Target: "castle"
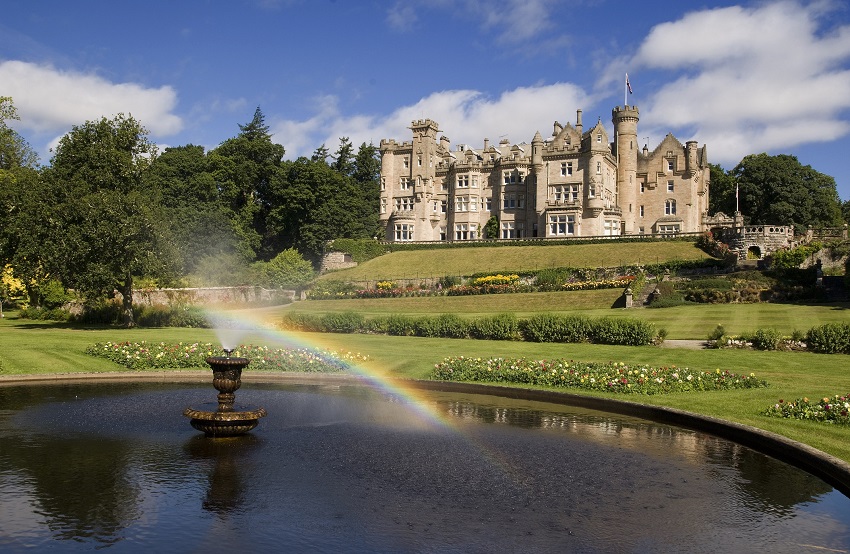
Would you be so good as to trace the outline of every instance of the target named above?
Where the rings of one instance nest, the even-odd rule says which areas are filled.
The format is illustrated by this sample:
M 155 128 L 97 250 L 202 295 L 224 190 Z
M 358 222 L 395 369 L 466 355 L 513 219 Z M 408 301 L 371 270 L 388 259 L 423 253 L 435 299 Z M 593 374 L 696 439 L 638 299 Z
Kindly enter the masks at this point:
M 459 241 L 483 239 L 556 238 L 699 232 L 706 228 L 703 220 L 708 210 L 710 174 L 705 146 L 699 148 L 695 140 L 683 144 L 669 133 L 653 151 L 638 146 L 637 126 L 639 118 L 638 107 L 626 105 L 612 109 L 614 132 L 613 142 L 600 120 L 586 132 L 582 125 L 582 110 L 577 110 L 576 125 L 555 123 L 552 136 L 545 140 L 538 131 L 529 143 L 512 144 L 506 139 L 492 145 L 487 138 L 480 150 L 461 143 L 452 150 L 448 139 L 440 134 L 437 122 L 427 119 L 411 122 L 412 141 L 382 140 L 380 217 L 388 241 Z M 498 221 L 498 236 L 484 236 L 484 228 L 493 215 Z

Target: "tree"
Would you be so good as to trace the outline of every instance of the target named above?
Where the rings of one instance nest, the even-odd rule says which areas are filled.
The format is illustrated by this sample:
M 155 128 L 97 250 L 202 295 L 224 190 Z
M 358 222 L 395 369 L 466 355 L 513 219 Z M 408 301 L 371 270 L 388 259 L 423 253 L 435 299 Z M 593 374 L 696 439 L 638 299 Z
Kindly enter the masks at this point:
M 112 119 L 103 118 L 76 126 L 60 140 L 50 166 L 44 172 L 45 195 L 43 199 L 48 218 L 42 223 L 51 248 L 44 251 L 41 263 L 67 286 L 83 294 L 89 301 L 111 296 L 116 289 L 123 295 L 122 316 L 125 326 L 134 326 L 132 304 L 134 279 L 141 276 L 163 279 L 172 277 L 176 259 L 161 213 L 159 198 L 144 187 L 143 176 L 156 152 L 147 138 L 147 131 L 133 117 L 120 114 Z
M 841 209 L 842 211 L 842 216 L 845 223 L 850 224 L 850 199 L 843 202 Z
M 178 147 L 171 147 L 155 159 L 145 176 L 146 187 L 160 196 L 165 218 L 173 235 L 182 261 L 182 274 L 188 274 L 199 271 L 201 260 L 208 258 L 217 259 L 226 255 L 229 264 L 232 260 L 232 255 L 249 250 L 241 246 L 234 220 L 228 206 L 219 195 L 210 161 L 201 146 L 189 145 Z M 253 261 L 243 257 L 240 266 Z
M 12 98 L 0 96 L 0 178 L 7 174 L 21 168 L 35 169 L 38 165 L 38 156 L 26 141 L 14 130 L 8 126 L 7 121 L 20 119 L 14 106 Z
M 484 227 L 484 233 L 486 239 L 499 239 L 499 222 L 497 216 L 491 215 Z
M 378 149 L 372 143 L 367 145 L 364 141 L 360 146 L 354 160 L 352 176 L 360 192 L 360 202 L 359 217 L 362 223 L 363 231 L 363 238 L 372 238 L 378 235 L 381 229 L 379 212 L 380 206 L 380 178 L 381 164 Z
M 735 187 L 735 178 L 726 171 L 720 165 L 714 164 L 709 164 L 710 171 L 709 213 L 723 212 L 727 215 L 733 215 L 736 210 Z
M 314 276 L 314 271 L 311 263 L 303 258 L 297 250 L 291 248 L 283 251 L 268 262 L 256 262 L 255 267 L 260 284 L 276 288 L 301 287 L 307 284 Z
M 265 213 L 270 209 L 269 200 L 270 191 L 279 171 L 285 151 L 284 147 L 273 142 L 261 110 L 258 106 L 251 122 L 245 125 L 239 125 L 240 131 L 239 136 L 227 140 L 210 153 L 210 169 L 214 175 L 216 186 L 223 201 L 230 211 L 234 229 L 239 238 L 243 257 L 254 258 L 260 250 L 265 232 Z
M 794 225 L 800 234 L 808 226 L 836 226 L 841 220 L 840 202 L 834 178 L 816 171 L 809 166 L 802 166 L 795 156 L 787 155 L 770 156 L 764 153 L 746 156 L 729 174 L 736 179 L 739 190 L 741 212 L 754 224 L 773 224 Z
M 339 146 L 333 157 L 334 161 L 331 167 L 338 172 L 346 176 L 350 176 L 355 169 L 353 153 L 353 145 L 348 137 L 341 137 Z

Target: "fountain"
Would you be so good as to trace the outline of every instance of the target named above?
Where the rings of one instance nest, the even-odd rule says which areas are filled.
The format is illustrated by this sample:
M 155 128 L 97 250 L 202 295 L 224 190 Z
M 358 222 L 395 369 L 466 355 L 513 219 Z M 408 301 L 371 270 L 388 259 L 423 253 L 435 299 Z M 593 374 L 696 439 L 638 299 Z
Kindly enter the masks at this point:
M 246 358 L 232 356 L 233 349 L 225 348 L 226 356 L 214 356 L 206 358 L 206 362 L 211 366 L 213 373 L 213 385 L 218 392 L 218 404 L 216 410 L 211 410 L 188 408 L 183 412 L 185 416 L 191 418 L 190 423 L 193 428 L 203 432 L 209 437 L 230 437 L 244 434 L 257 427 L 259 418 L 266 416 L 268 412 L 263 408 L 249 406 L 241 407 L 235 406 L 235 391 L 240 388 L 242 370 L 251 362 Z

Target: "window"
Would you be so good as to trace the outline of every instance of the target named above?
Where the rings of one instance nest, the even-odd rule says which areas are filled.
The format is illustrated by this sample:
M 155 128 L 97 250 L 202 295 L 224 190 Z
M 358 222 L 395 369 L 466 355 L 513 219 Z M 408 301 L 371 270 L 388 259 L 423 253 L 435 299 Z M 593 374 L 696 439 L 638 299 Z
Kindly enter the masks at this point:
M 409 159 L 406 155 L 403 159 L 403 165 L 405 169 L 409 168 Z
M 433 213 L 438 213 L 438 206 L 440 204 L 436 201 L 434 201 L 433 204 Z
M 645 216 L 644 205 L 640 205 L 639 208 L 639 215 L 640 217 L 644 217 Z
M 512 194 L 505 194 L 503 198 L 503 208 L 506 209 L 524 208 L 525 194 Z
M 507 185 L 516 184 L 517 182 L 517 174 L 511 171 L 507 171 L 505 172 L 504 173 L 504 184 Z
M 600 144 L 601 144 L 602 140 L 602 135 L 603 134 L 599 133 L 597 135 L 597 143 Z
M 469 205 L 469 197 L 463 196 L 457 196 L 455 199 L 455 212 L 464 212 L 468 211 Z
M 440 207 L 441 213 L 446 213 L 447 211 L 447 200 L 443 199 L 440 203 Z
M 603 236 L 615 236 L 619 234 L 620 225 L 618 220 L 605 220 L 603 224 Z
M 395 240 L 404 242 L 413 240 L 413 232 L 414 228 L 413 224 L 403 223 L 394 224 Z
M 515 230 L 515 226 L 514 222 L 501 222 L 501 239 L 509 239 L 516 238 Z
M 641 182 L 640 187 L 640 192 L 642 195 L 645 191 L 645 183 Z
M 468 175 L 460 175 L 457 179 L 457 183 L 456 188 L 468 188 L 470 179 Z
M 387 198 L 383 196 L 380 200 L 380 212 L 381 214 L 385 214 L 387 210 Z
M 385 191 L 386 189 L 386 179 L 385 177 L 381 177 L 380 188 L 381 191 Z
M 567 162 L 562 162 L 561 165 L 561 176 L 566 176 L 568 175 L 567 170 Z
M 555 202 L 575 202 L 578 198 L 578 185 L 559 185 L 552 187 L 551 195 Z
M 643 227 L 639 227 L 639 234 L 645 234 L 645 228 Z
M 600 161 L 597 161 L 596 168 L 596 174 L 601 174 L 601 167 L 602 165 Z
M 422 165 L 422 155 L 418 156 L 418 166 L 421 167 Z
M 403 190 L 409 190 L 411 186 L 411 182 L 410 178 L 406 177 L 400 177 L 400 189 Z
M 486 211 L 492 211 L 492 198 L 488 198 L 490 197 L 486 198 Z
M 668 224 L 666 225 L 659 225 L 659 233 L 664 234 L 675 234 L 680 232 L 680 224 Z
M 447 229 L 445 226 L 441 226 L 439 230 L 440 238 L 441 242 L 447 240 Z
M 475 240 L 477 237 L 477 224 L 471 223 L 461 223 L 455 225 L 455 240 Z
M 667 183 L 667 191 L 672 193 L 673 191 L 674 193 L 674 181 L 672 180 L 668 180 Z
M 668 199 L 665 203 L 665 215 L 675 215 L 676 213 L 676 201 L 672 199 Z
M 557 215 L 549 215 L 549 236 L 558 236 L 575 235 L 575 216 L 570 215 L 559 214 Z
M 478 186 L 478 176 L 473 174 L 471 182 L 471 187 L 473 188 L 477 188 Z
M 591 181 L 588 186 L 588 197 L 593 199 L 596 195 L 596 184 L 592 181 Z
M 674 170 L 674 160 L 670 159 L 668 159 L 667 161 L 666 159 L 667 167 L 667 172 L 673 172 Z
M 395 199 L 395 211 L 412 211 L 414 202 L 413 201 L 413 197 L 399 197 Z
M 441 182 L 441 190 L 444 191 L 448 190 L 448 182 L 444 180 L 442 181 Z

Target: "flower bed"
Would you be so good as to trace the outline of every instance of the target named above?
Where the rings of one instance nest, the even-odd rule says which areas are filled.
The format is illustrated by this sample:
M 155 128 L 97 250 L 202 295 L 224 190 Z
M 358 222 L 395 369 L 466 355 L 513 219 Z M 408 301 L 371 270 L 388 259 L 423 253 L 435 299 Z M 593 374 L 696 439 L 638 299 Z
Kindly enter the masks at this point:
M 613 279 L 567 282 L 561 286 L 561 290 L 569 291 L 588 290 L 593 290 L 613 288 L 624 288 L 630 284 L 635 280 L 635 276 L 631 275 Z
M 843 395 L 836 395 L 831 398 L 825 397 L 813 402 L 806 397 L 798 399 L 792 402 L 786 402 L 781 399 L 762 413 L 767 416 L 816 421 L 831 424 L 850 425 L 850 393 Z
M 687 368 L 669 367 L 629 366 L 621 362 L 597 363 L 559 359 L 553 360 L 539 360 L 500 358 L 467 358 L 463 356 L 448 358 L 435 365 L 431 378 L 437 380 L 519 383 L 573 388 L 616 393 L 653 395 L 673 392 L 723 390 L 768 387 L 768 382 L 756 378 L 754 374 L 744 375 L 718 369 L 713 372 L 694 371 Z
M 208 343 L 149 343 L 144 341 L 135 343 L 127 342 L 115 342 L 97 343 L 86 350 L 87 354 L 107 359 L 133 370 L 171 369 L 188 368 L 209 368 L 205 360 L 208 356 L 222 356 L 226 354 L 221 348 Z M 367 357 L 351 353 L 339 353 L 331 351 L 317 351 L 305 349 L 271 349 L 264 346 L 240 345 L 233 355 L 247 358 L 251 361 L 250 370 L 302 372 L 338 372 L 346 370 L 350 364 L 366 360 Z

